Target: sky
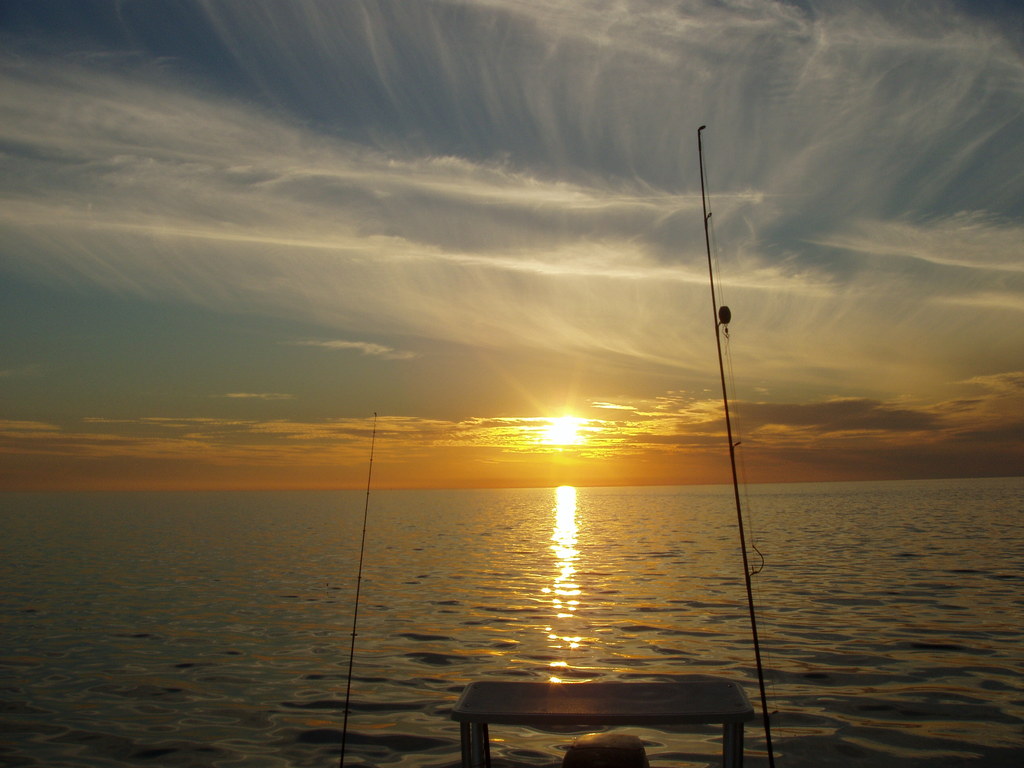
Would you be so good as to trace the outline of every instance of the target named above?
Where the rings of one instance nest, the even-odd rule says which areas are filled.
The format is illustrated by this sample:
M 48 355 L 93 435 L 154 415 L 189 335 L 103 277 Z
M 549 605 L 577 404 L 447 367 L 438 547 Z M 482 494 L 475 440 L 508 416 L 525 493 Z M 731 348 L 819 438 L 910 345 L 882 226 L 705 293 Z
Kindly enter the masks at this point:
M 702 125 L 718 296 L 733 311 L 724 350 L 743 479 L 752 483 L 1020 475 L 1024 465 L 1024 9 L 1014 2 L 779 0 L 179 0 L 2 0 L 0 24 L 0 490 L 359 488 L 367 482 L 372 436 L 374 487 L 397 488 L 721 483 L 729 471 L 702 212 L 697 130 Z

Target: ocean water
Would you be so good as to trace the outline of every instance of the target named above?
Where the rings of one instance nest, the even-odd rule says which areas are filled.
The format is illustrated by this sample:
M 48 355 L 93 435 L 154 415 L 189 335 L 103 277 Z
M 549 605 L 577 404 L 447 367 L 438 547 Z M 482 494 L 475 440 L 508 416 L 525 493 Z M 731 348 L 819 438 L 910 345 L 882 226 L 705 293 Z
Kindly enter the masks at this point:
M 113 766 L 136 765 L 274 767 L 337 766 L 348 666 L 357 553 L 365 493 L 16 494 L 0 496 L 0 639 L 0 766 Z M 693 487 L 484 491 L 380 491 L 371 493 L 346 753 L 347 766 L 455 767 L 459 760 L 459 730 L 448 714 L 464 684 L 474 680 L 667 680 L 679 675 L 715 674 L 741 681 L 754 701 L 757 691 L 731 488 Z M 778 766 L 1013 767 L 1024 764 L 1024 478 L 977 480 L 752 486 L 747 491 L 748 534 L 766 559 L 756 585 Z M 721 747 L 717 727 L 623 730 L 642 736 L 654 766 L 715 766 Z M 556 766 L 574 731 L 492 726 L 494 766 Z M 747 766 L 766 765 L 763 732 L 752 722 L 746 730 Z

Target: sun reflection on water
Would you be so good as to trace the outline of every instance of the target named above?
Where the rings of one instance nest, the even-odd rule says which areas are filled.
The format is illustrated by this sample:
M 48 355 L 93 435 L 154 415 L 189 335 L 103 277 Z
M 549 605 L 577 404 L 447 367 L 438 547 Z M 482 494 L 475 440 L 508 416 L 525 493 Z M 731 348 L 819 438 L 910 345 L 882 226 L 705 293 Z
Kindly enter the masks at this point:
M 572 630 L 580 602 L 581 589 L 576 580 L 576 564 L 580 553 L 576 547 L 578 535 L 576 489 L 570 485 L 556 488 L 555 519 L 551 549 L 555 555 L 556 575 L 551 587 L 546 587 L 541 591 L 550 596 L 555 622 L 547 629 L 550 646 L 565 658 L 549 663 L 553 670 L 569 670 L 569 661 L 574 651 L 579 648 L 583 638 Z M 552 682 L 563 682 L 561 678 L 553 674 L 549 677 Z

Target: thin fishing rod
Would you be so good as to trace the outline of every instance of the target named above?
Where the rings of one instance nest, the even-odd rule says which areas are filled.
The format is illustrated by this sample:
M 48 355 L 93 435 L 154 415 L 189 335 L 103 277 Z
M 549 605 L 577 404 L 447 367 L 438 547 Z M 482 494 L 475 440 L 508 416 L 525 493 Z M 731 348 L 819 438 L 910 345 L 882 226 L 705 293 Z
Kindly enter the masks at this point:
M 355 648 L 357 624 L 363 565 L 373 464 L 377 416 L 375 411 L 371 436 L 370 450 L 361 538 L 360 543 L 354 603 L 346 690 L 345 699 L 339 768 L 344 768 L 347 736 L 347 730 Z
M 711 215 L 708 211 L 702 141 L 702 132 L 707 126 L 701 126 L 697 131 L 699 157 L 704 231 L 708 261 L 715 332 L 731 467 L 735 502 L 747 597 L 750 624 L 754 649 L 769 766 L 775 767 L 767 700 L 752 585 L 752 575 L 749 564 L 736 461 L 736 444 L 733 437 L 721 340 L 721 327 L 731 321 L 731 310 L 726 306 L 717 306 L 709 229 L 709 222 Z

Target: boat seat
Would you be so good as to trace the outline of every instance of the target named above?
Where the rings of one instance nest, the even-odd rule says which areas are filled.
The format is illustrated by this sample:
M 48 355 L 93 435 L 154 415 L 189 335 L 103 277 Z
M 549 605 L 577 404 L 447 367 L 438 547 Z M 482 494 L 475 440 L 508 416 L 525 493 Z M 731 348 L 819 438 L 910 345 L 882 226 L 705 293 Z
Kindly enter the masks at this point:
M 611 733 L 592 733 L 577 738 L 569 747 L 563 759 L 562 768 L 649 768 L 649 762 L 641 739 L 635 735 Z

